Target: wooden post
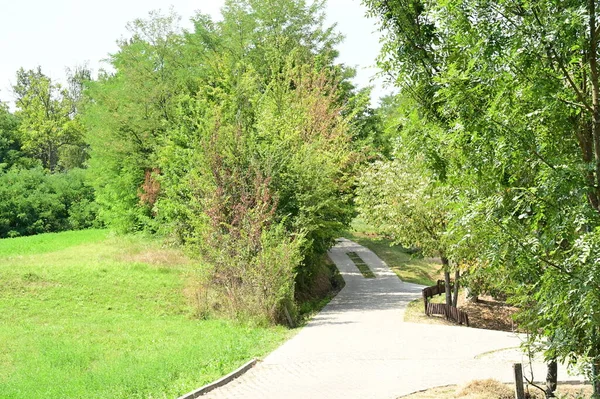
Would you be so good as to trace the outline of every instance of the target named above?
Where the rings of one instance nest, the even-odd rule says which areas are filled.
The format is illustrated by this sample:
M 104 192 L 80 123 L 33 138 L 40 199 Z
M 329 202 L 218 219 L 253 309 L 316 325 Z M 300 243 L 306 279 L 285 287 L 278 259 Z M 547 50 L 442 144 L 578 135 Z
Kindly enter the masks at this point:
M 515 399 L 525 399 L 524 389 L 523 382 L 523 377 L 522 364 L 518 363 L 514 364 L 513 365 L 514 376 L 515 384 Z
M 296 327 L 294 321 L 291 316 L 287 307 L 287 305 L 284 305 L 284 313 L 288 321 L 289 325 L 290 328 L 294 328 Z

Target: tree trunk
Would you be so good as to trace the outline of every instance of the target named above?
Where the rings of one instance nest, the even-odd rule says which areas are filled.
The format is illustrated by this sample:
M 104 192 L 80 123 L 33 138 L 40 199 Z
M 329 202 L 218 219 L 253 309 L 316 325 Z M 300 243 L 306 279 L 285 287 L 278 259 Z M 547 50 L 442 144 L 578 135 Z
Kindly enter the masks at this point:
M 596 184 L 594 189 L 597 199 L 600 188 L 600 80 L 598 72 L 598 62 L 597 58 L 598 44 L 596 21 L 596 9 L 595 0 L 588 0 L 589 14 L 590 40 L 589 56 L 590 68 L 590 77 L 592 100 L 592 134 L 594 145 L 595 160 L 596 164 L 595 172 Z M 595 211 L 600 211 L 597 207 Z
M 479 300 L 478 295 L 473 293 L 469 287 L 464 287 L 466 299 L 470 302 L 475 303 L 479 302 Z
M 597 358 L 593 360 L 592 369 L 592 377 L 593 391 L 594 393 L 592 397 L 596 399 L 600 399 L 600 374 L 599 376 L 600 370 L 600 358 Z
M 442 255 L 441 258 L 442 263 L 444 272 L 445 290 L 446 298 L 446 305 L 448 306 L 452 306 L 452 294 L 450 280 L 450 274 L 449 270 L 450 268 L 450 264 L 449 259 Z
M 453 302 L 453 306 L 456 307 L 458 306 L 458 297 L 459 285 L 460 273 L 458 269 L 458 267 L 455 271 L 454 289 Z
M 554 393 L 557 387 L 557 364 L 556 360 L 551 360 L 553 361 L 548 362 L 547 366 L 546 389 L 546 398 L 553 398 L 555 397 Z

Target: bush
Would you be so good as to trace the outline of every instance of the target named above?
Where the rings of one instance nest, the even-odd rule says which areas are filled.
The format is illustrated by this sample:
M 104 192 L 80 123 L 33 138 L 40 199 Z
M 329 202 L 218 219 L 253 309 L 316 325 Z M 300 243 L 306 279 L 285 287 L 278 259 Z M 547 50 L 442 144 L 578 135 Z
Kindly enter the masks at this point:
M 49 174 L 41 168 L 33 169 L 12 169 L 0 175 L 0 238 L 22 236 L 51 232 L 86 228 L 97 226 L 96 211 L 93 189 L 85 184 L 85 170 L 75 169 L 65 173 Z
M 218 239 L 219 245 L 207 245 L 204 251 L 204 257 L 211 262 L 209 272 L 198 288 L 197 296 L 200 315 L 205 316 L 215 313 L 236 319 L 250 321 L 258 324 L 285 323 L 284 312 L 285 307 L 293 316 L 296 312 L 293 300 L 294 292 L 294 268 L 301 260 L 300 248 L 302 238 L 292 239 L 284 233 L 283 228 L 279 225 L 263 231 L 260 237 L 258 249 L 251 241 L 249 234 L 235 237 L 231 234 L 214 234 L 211 243 Z

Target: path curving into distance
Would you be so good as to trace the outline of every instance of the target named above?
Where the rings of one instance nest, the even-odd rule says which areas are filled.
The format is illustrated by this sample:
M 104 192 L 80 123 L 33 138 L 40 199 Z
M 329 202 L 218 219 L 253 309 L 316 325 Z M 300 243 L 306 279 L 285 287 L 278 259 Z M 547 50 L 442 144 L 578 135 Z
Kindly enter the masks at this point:
M 377 255 L 366 248 L 346 239 L 340 239 L 328 254 L 340 271 L 346 283 L 343 290 L 295 336 L 269 355 L 255 367 L 236 380 L 203 396 L 212 399 L 228 398 L 260 399 L 323 398 L 391 399 L 420 390 L 442 385 L 459 384 L 475 379 L 493 378 L 506 382 L 512 381 L 512 362 L 527 362 L 516 348 L 520 345 L 520 337 L 510 333 L 461 327 L 419 324 L 403 322 L 404 310 L 408 302 L 421 297 L 422 286 L 402 282 Z M 345 253 L 356 251 L 376 275 L 376 279 L 365 279 Z M 536 380 L 545 380 L 545 366 L 541 363 L 533 365 Z M 566 375 L 564 370 L 559 370 L 559 380 L 575 380 Z

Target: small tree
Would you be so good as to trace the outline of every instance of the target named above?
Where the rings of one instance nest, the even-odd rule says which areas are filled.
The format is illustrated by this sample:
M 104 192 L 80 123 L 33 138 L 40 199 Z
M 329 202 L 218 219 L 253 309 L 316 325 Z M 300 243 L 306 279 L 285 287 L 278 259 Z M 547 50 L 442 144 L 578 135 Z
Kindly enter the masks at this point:
M 399 147 L 396 151 L 394 160 L 388 161 L 378 161 L 366 167 L 359 180 L 356 202 L 362 218 L 382 233 L 393 238 L 395 242 L 405 246 L 417 246 L 426 256 L 440 256 L 444 269 L 446 284 L 446 304 L 456 306 L 457 302 L 458 278 L 455 282 L 454 301 L 450 289 L 450 275 L 451 265 L 448 248 L 445 236 L 448 226 L 453 194 L 451 190 L 437 181 L 425 164 L 422 156 L 409 154 L 404 147 Z

